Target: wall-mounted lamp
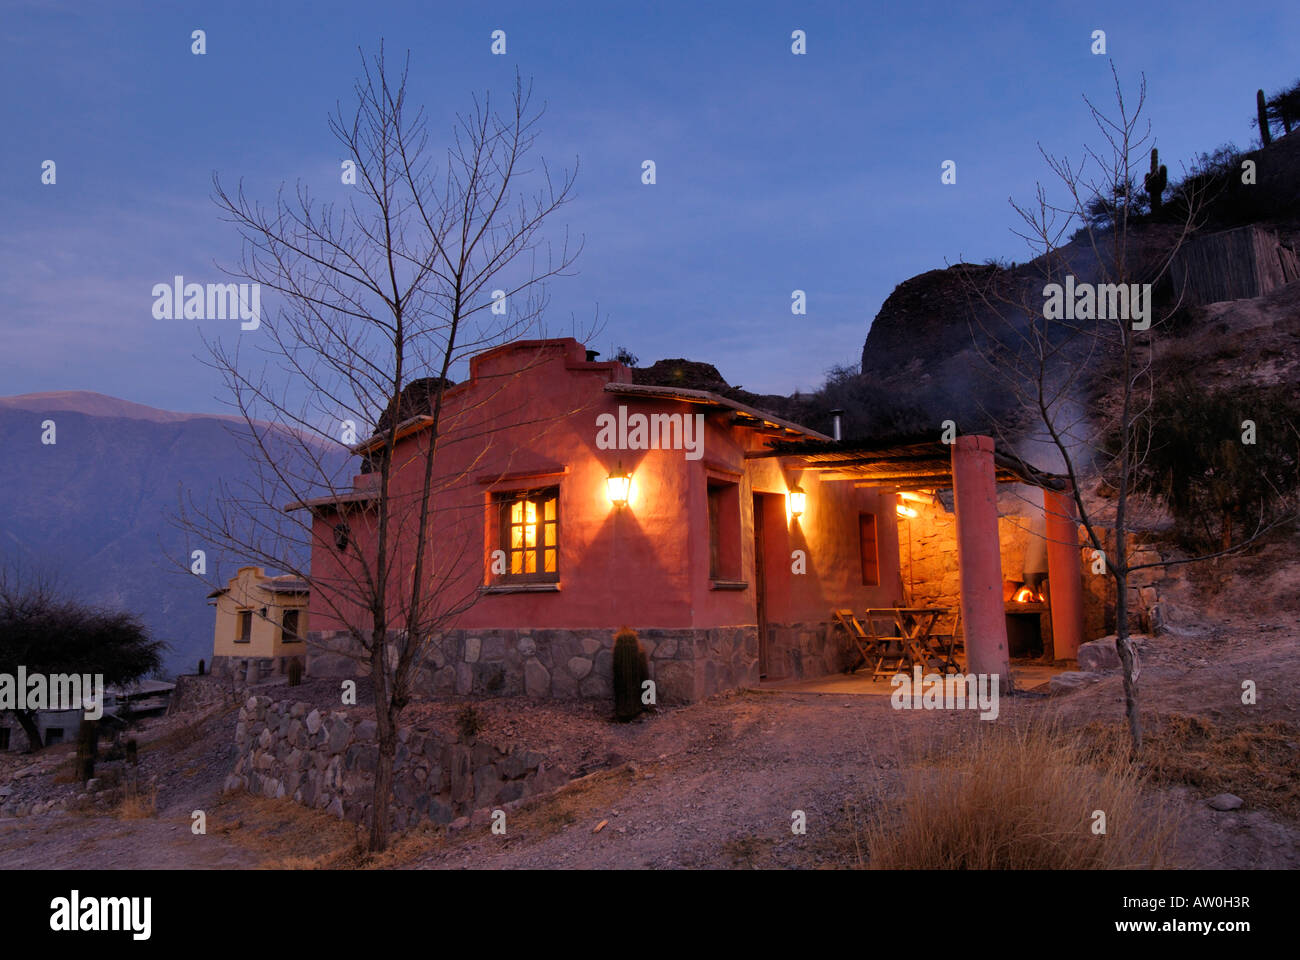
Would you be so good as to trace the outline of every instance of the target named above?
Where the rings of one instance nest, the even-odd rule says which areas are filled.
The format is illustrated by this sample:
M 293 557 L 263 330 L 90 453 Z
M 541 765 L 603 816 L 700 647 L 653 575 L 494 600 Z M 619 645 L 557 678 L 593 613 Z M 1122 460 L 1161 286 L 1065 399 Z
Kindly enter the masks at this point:
M 897 516 L 908 518 L 914 518 L 918 516 L 918 511 L 911 507 L 899 503 L 896 507 Z
M 607 478 L 607 494 L 610 500 L 615 506 L 620 508 L 626 506 L 629 500 L 631 475 L 624 470 L 620 460 L 617 470 Z
M 797 485 L 788 492 L 790 515 L 797 519 L 805 512 L 806 502 L 806 495 L 802 489 Z

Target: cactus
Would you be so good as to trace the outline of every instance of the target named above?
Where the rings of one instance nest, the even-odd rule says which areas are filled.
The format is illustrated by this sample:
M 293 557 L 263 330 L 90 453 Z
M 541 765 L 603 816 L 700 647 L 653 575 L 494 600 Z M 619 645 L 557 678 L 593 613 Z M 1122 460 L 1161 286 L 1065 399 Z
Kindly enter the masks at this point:
M 1271 134 L 1268 119 L 1267 103 L 1264 91 L 1261 89 L 1257 91 L 1257 117 L 1260 133 L 1262 145 L 1266 147 L 1271 144 Z
M 202 658 L 198 662 L 198 675 L 202 677 L 205 673 L 205 662 Z
M 133 738 L 129 738 L 125 744 L 125 757 L 127 762 L 132 765 L 138 764 L 138 746 L 137 741 Z
M 635 632 L 625 626 L 614 635 L 613 674 L 615 701 L 615 719 L 623 723 L 633 719 L 644 709 L 641 700 L 642 686 L 648 675 L 646 656 Z
M 1149 198 L 1152 215 L 1158 215 L 1162 207 L 1162 196 L 1167 184 L 1167 168 L 1158 162 L 1158 150 L 1154 147 L 1151 151 L 1151 161 L 1150 172 L 1144 177 L 1144 187 Z
M 292 687 L 300 685 L 302 681 L 303 671 L 302 661 L 296 658 L 290 660 L 287 667 L 288 681 L 288 685 Z
M 79 725 L 75 765 L 77 779 L 84 784 L 94 777 L 94 770 L 97 757 L 99 733 L 97 720 L 83 718 Z

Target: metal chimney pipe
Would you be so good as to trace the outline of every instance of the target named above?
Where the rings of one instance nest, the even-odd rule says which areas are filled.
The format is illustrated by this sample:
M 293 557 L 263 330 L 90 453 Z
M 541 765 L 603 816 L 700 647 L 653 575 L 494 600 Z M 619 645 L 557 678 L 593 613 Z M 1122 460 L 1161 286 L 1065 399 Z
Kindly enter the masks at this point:
M 833 439 L 838 442 L 842 439 L 841 424 L 841 420 L 844 410 L 840 409 L 835 409 L 831 411 L 832 419 L 832 431 Z

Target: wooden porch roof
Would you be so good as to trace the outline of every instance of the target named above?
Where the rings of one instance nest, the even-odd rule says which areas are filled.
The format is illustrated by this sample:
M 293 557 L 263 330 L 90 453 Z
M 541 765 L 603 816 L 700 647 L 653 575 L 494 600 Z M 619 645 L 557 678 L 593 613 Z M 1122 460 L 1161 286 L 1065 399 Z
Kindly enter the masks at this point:
M 824 442 L 806 441 L 778 441 L 771 444 L 769 450 L 746 453 L 746 459 L 779 458 L 800 463 L 803 469 L 818 471 L 822 480 L 849 480 L 864 486 L 894 487 L 902 491 L 952 487 L 951 446 L 929 436 L 907 436 Z M 1038 469 L 1018 458 L 995 450 L 993 456 L 997 482 L 1020 482 L 1057 490 L 1065 488 L 1065 478 Z

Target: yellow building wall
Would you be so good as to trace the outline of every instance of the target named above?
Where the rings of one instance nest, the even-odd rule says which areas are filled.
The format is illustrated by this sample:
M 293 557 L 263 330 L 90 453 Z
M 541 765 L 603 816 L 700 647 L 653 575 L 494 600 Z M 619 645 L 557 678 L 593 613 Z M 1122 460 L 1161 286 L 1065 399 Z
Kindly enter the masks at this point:
M 282 636 L 283 612 L 295 609 L 299 611 L 298 636 L 305 636 L 308 629 L 308 600 L 306 595 L 273 594 L 262 586 L 268 579 L 260 567 L 242 567 L 230 582 L 228 591 L 216 598 L 214 624 L 213 655 L 219 657 L 261 657 L 272 658 L 307 654 L 304 640 L 285 641 Z M 249 642 L 239 642 L 239 613 L 246 610 L 253 612 Z

